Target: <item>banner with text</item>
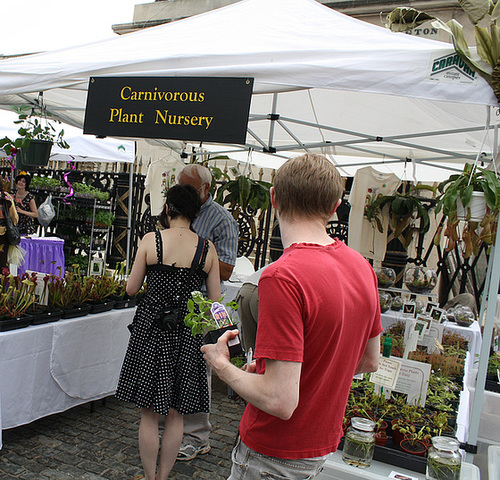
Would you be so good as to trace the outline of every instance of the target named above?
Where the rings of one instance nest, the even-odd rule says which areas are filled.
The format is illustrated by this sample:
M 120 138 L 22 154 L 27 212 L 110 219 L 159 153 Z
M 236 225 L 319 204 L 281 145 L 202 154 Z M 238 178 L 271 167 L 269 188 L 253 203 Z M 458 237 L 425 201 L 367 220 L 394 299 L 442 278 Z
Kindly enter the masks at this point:
M 246 133 L 254 78 L 199 77 L 91 77 L 89 84 L 84 124 L 84 133 L 105 136 L 153 138 L 207 142 L 245 144 Z

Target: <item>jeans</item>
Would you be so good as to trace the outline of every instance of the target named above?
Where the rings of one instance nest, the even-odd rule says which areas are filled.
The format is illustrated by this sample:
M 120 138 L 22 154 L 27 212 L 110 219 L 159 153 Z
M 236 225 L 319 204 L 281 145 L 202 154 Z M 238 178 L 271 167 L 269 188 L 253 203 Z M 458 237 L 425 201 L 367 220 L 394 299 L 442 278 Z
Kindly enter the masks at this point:
M 321 472 L 327 457 L 321 457 L 313 459 L 284 459 L 262 455 L 249 448 L 238 438 L 237 442 L 232 452 L 232 465 L 231 474 L 228 480 L 308 480 L 313 478 Z

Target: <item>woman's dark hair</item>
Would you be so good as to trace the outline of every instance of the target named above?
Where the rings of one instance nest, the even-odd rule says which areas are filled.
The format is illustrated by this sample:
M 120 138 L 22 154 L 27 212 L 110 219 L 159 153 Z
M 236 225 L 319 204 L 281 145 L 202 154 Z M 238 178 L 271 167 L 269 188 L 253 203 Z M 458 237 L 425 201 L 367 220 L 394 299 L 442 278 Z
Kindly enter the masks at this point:
M 27 174 L 23 173 L 18 175 L 15 178 L 15 183 L 17 184 L 18 181 L 23 178 L 25 179 L 26 186 L 25 187 L 27 191 L 31 182 L 31 176 Z
M 170 216 L 173 219 L 181 216 L 187 218 L 192 223 L 199 213 L 201 206 L 201 201 L 197 190 L 191 185 L 186 184 L 184 185 L 173 185 L 167 192 L 165 205 L 168 205 Z M 164 228 L 169 228 L 168 215 L 167 217 L 166 208 L 163 208 L 159 216 L 159 223 Z

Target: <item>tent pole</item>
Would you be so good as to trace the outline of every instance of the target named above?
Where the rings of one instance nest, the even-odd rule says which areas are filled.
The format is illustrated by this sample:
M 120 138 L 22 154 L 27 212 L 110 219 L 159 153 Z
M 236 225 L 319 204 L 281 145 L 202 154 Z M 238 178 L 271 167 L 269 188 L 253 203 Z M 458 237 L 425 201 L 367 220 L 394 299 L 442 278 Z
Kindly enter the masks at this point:
M 487 278 L 489 281 L 485 286 L 483 295 L 487 295 L 487 304 L 483 299 L 482 306 L 486 305 L 486 314 L 483 331 L 483 339 L 480 352 L 479 363 L 475 388 L 471 411 L 467 444 L 470 448 L 466 456 L 466 461 L 472 463 L 474 454 L 477 453 L 477 443 L 484 395 L 486 375 L 488 366 L 490 349 L 496 310 L 498 291 L 500 279 L 500 233 L 498 229 L 497 231 L 494 248 L 492 252 L 488 266 Z M 484 311 L 482 310 L 479 319 L 483 318 Z
M 130 164 L 129 175 L 129 186 L 128 205 L 127 228 L 127 233 L 126 256 L 126 266 L 125 271 L 128 276 L 130 264 L 131 236 L 132 210 L 132 202 L 133 182 L 134 168 L 135 162 Z

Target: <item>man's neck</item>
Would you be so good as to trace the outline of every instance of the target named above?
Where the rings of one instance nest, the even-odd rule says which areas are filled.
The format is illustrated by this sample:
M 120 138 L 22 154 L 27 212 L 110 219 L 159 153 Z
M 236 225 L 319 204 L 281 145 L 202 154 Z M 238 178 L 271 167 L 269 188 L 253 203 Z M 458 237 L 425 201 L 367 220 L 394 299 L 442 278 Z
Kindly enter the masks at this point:
M 333 240 L 326 231 L 326 225 L 320 218 L 306 219 L 286 219 L 280 218 L 279 220 L 282 243 L 285 249 L 294 243 L 312 243 L 320 245 L 328 245 L 333 243 Z

